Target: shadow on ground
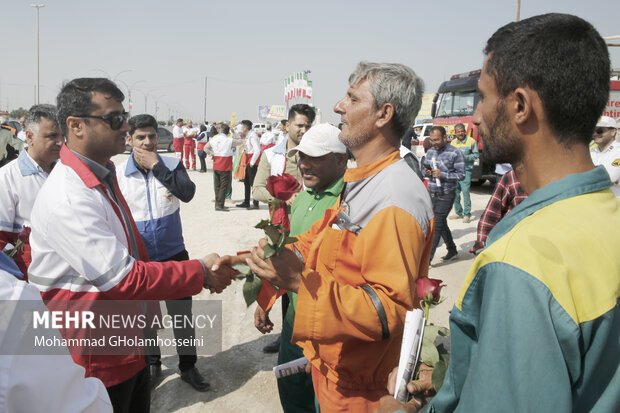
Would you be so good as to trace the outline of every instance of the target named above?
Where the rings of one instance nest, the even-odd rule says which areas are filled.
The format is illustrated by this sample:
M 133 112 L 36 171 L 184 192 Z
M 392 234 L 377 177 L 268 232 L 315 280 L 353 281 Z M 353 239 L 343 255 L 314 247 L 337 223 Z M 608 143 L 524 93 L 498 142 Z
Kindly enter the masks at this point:
M 277 363 L 277 354 L 266 354 L 262 352 L 262 348 L 274 340 L 274 335 L 266 335 L 252 341 L 236 345 L 211 357 L 199 357 L 196 366 L 212 386 L 208 392 L 196 392 L 190 385 L 182 381 L 178 373 L 178 356 L 171 356 L 162 358 L 162 363 L 166 368 L 162 373 L 161 380 L 151 395 L 151 407 L 153 412 L 170 412 L 199 403 L 205 403 L 226 395 L 237 390 L 243 386 L 260 371 L 270 371 Z

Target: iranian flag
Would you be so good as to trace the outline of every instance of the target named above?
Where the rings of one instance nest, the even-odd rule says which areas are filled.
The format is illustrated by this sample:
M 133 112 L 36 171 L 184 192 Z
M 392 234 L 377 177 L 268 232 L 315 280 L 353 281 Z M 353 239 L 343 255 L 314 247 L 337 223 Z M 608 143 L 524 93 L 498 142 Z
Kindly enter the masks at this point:
M 301 95 L 301 78 L 300 74 L 302 73 L 297 72 L 296 75 L 296 97 L 302 96 Z
M 307 92 L 308 84 L 307 73 L 303 73 L 302 92 L 302 94 L 304 98 L 308 98 Z
M 307 84 L 307 97 L 308 99 L 312 99 L 312 81 L 308 81 Z

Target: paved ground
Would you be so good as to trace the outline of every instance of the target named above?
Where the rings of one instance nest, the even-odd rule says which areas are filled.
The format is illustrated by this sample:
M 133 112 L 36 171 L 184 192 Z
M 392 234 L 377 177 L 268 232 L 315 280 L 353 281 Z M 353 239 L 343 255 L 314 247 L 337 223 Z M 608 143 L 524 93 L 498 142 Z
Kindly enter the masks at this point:
M 197 366 L 211 382 L 211 390 L 204 393 L 197 392 L 181 381 L 177 371 L 177 356 L 163 358 L 164 369 L 162 381 L 154 391 L 152 397 L 152 412 L 201 412 L 208 411 L 222 413 L 231 412 L 281 412 L 275 378 L 271 368 L 276 364 L 277 356 L 262 354 L 262 347 L 275 339 L 276 334 L 263 335 L 253 327 L 254 306 L 246 308 L 242 294 L 242 284 L 238 282 L 219 295 L 203 292 L 194 299 L 214 299 L 223 301 L 223 351 L 212 356 L 199 357 Z M 184 228 L 184 237 L 191 258 L 199 258 L 211 252 L 222 254 L 231 254 L 254 245 L 263 232 L 252 227 L 267 215 L 267 207 L 263 204 L 259 210 L 249 210 L 232 208 L 230 212 L 214 212 L 212 175 L 209 162 L 209 173 L 190 172 L 190 176 L 197 186 L 196 197 L 189 203 L 182 206 L 181 212 Z M 472 197 L 472 212 L 475 219 L 468 224 L 453 220 L 448 221 L 459 250 L 459 260 L 444 265 L 440 264 L 430 270 L 430 277 L 442 279 L 447 286 L 442 293 L 446 300 L 431 311 L 431 322 L 447 326 L 449 314 L 464 278 L 473 260 L 473 256 L 468 252 L 475 239 L 477 220 L 487 203 L 492 188 L 487 184 L 474 190 Z M 243 196 L 243 183 L 233 182 L 233 200 L 240 202 Z M 272 313 L 276 333 L 281 330 L 280 307 L 278 302 Z M 436 252 L 436 263 L 447 251 L 442 244 Z M 113 160 L 118 163 L 128 155 L 119 155 Z

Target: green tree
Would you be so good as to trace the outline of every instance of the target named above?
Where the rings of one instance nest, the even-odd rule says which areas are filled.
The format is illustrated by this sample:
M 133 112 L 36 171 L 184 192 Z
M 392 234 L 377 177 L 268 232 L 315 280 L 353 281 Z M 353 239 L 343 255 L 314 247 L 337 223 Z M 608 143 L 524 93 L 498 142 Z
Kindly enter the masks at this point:
M 18 107 L 20 108 L 14 110 L 9 113 L 9 117 L 12 118 L 18 119 L 23 116 L 27 115 L 28 111 L 28 110 L 21 107 Z

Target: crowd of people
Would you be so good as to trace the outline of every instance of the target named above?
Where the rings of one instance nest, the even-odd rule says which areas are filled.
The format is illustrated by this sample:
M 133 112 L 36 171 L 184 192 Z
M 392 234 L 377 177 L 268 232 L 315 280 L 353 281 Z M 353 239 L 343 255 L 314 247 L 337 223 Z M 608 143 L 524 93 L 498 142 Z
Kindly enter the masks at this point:
M 479 87 L 481 99 L 473 117 L 489 160 L 512 165 L 499 181 L 479 222 L 474 261 L 450 315 L 451 357 L 443 385 L 437 393 L 428 373 L 407 384 L 413 397 L 405 404 L 394 399 L 393 369 L 398 365 L 406 312 L 418 306 L 415 280 L 426 277 L 441 238 L 448 247 L 444 262 L 459 256 L 448 225 L 449 217 L 471 223 L 470 180 L 479 145 L 457 124 L 450 144 L 443 126 L 432 127 L 427 154 L 419 161 L 401 142 L 420 108 L 425 84 L 411 68 L 401 64 L 360 62 L 349 78 L 345 96 L 333 106 L 341 121 L 340 127 L 315 122 L 315 109 L 305 103 L 291 106 L 278 141 L 270 129 L 259 137 L 250 121 L 242 120 L 238 132 L 223 122 L 197 128 L 179 118 L 173 130 L 174 158 L 158 154 L 157 121 L 149 114 L 129 117 L 123 106 L 124 95 L 109 78 L 75 78 L 62 86 L 55 105 L 34 105 L 24 117 L 26 147 L 8 128 L 0 129 L 0 155 L 5 162 L 16 152 L 19 156 L 0 168 L 0 248 L 26 244 L 14 257 L 0 253 L 0 299 L 41 299 L 49 309 L 62 308 L 66 299 L 78 303 L 81 311 L 94 311 L 96 303 L 107 300 L 135 301 L 132 312 L 145 311 L 139 300 L 165 301 L 169 314 L 192 317 L 192 297 L 204 290 L 221 293 L 238 274 L 237 264 L 246 264 L 258 277 L 283 291 L 282 331 L 276 344 L 279 365 L 306 356 L 306 371 L 277 380 L 280 399 L 284 412 L 412 412 L 422 408 L 422 396 L 432 394 L 426 412 L 514 411 L 611 412 L 620 410 L 620 256 L 614 252 L 620 242 L 620 156 L 615 119 L 601 117 L 609 92 L 610 63 L 606 45 L 594 27 L 577 16 L 547 13 L 499 28 L 487 42 Z M 80 411 L 149 412 L 151 391 L 161 373 L 160 349 L 154 346 L 121 354 L 93 354 L 82 352 L 37 358 L 2 354 L 0 411 Z M 187 171 L 196 170 L 196 154 L 205 173 L 207 156 L 212 157 L 216 212 L 225 212 L 234 170 L 243 170 L 244 196 L 240 208 L 256 209 L 261 201 L 287 212 L 281 223 L 296 240 L 277 254 L 266 254 L 268 239 L 260 239 L 249 252 L 223 256 L 213 253 L 191 260 L 183 240 L 180 207 L 193 199 L 197 188 Z M 196 367 L 196 347 L 178 346 L 180 378 L 200 392 L 211 386 Z M 285 201 L 277 200 L 268 183 L 283 175 L 295 180 L 295 194 Z M 263 333 L 273 330 L 269 306 L 257 306 L 254 325 Z M 125 151 L 126 143 L 133 149 L 128 159 L 115 167 L 110 158 Z M 175 338 L 193 338 L 194 329 L 174 328 Z M 3 329 L 0 347 L 21 337 Z M 143 329 L 144 337 L 157 337 L 155 330 Z M 59 329 L 64 337 L 78 326 Z M 348 151 L 356 164 L 348 169 Z M 92 334 L 87 325 L 80 334 Z

